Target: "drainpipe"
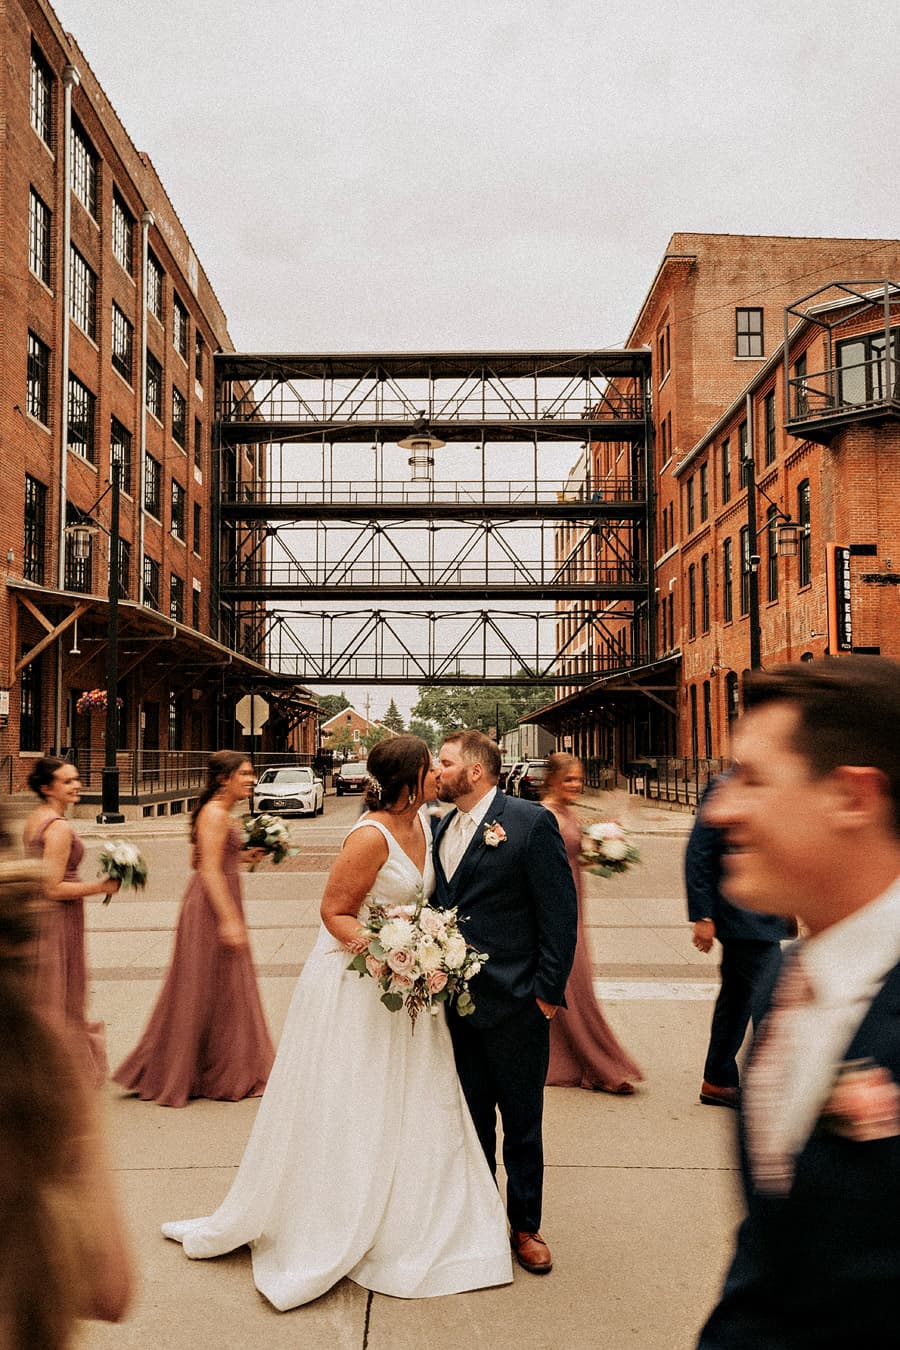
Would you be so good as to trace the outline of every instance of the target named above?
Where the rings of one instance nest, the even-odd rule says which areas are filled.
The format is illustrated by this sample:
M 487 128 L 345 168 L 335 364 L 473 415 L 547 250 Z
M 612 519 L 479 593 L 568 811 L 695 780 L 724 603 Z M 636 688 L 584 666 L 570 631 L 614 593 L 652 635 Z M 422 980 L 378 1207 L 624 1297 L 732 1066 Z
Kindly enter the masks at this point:
M 145 500 L 144 492 L 146 465 L 147 391 L 147 333 L 148 327 L 147 290 L 149 231 L 155 222 L 151 210 L 145 210 L 141 217 L 141 298 L 140 321 L 141 343 L 140 392 L 141 400 L 139 422 L 139 479 L 137 487 L 139 532 L 138 549 L 139 603 L 144 604 Z

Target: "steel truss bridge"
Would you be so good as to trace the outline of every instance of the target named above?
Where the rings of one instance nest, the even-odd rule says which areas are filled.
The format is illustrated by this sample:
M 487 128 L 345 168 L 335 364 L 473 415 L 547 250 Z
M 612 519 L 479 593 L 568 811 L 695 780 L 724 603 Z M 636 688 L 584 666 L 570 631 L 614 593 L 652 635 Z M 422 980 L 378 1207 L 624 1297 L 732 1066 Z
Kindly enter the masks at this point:
M 218 595 L 225 639 L 286 677 L 313 684 L 591 683 L 603 674 L 644 664 L 653 655 L 654 595 L 647 559 L 652 558 L 650 352 L 616 351 L 311 355 L 216 355 Z M 407 450 L 398 446 L 414 430 L 444 442 L 411 477 Z M 612 448 L 606 472 L 592 471 L 590 447 L 602 441 Z

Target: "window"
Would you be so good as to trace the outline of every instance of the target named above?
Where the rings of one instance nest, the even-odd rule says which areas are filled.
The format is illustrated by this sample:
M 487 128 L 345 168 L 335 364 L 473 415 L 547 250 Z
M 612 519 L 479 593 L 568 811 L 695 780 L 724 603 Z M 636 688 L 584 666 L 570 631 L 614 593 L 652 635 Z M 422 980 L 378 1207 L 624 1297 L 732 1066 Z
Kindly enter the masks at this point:
M 704 554 L 701 559 L 701 631 L 707 634 L 710 630 L 710 562 L 708 554 Z
M 123 599 L 130 598 L 131 546 L 128 541 L 120 537 L 118 543 L 118 556 L 119 560 L 118 577 L 119 597 Z
M 669 458 L 668 421 L 668 417 L 661 419 L 659 428 L 660 436 L 661 464 L 665 465 Z
M 708 463 L 703 463 L 699 469 L 700 491 L 700 518 L 701 522 L 708 519 L 709 507 Z
M 185 518 L 186 510 L 186 496 L 185 489 L 173 478 L 171 482 L 171 504 L 170 529 L 173 536 L 183 541 L 186 537 L 186 522 Z
M 42 657 L 38 656 L 22 668 L 20 675 L 20 722 L 19 739 L 20 749 L 24 751 L 40 751 L 42 747 Z M 28 652 L 28 643 L 22 649 L 23 656 Z
M 50 349 L 29 330 L 28 338 L 26 407 L 29 414 L 45 425 L 49 425 L 49 381 Z
M 657 342 L 658 363 L 659 371 L 659 383 L 661 384 L 670 369 L 670 327 L 668 324 L 658 333 Z
M 775 393 L 774 389 L 764 397 L 764 429 L 765 461 L 767 465 L 774 463 L 776 456 L 776 427 L 775 404 Z
M 161 520 L 161 493 L 162 471 L 160 463 L 152 456 L 147 454 L 145 458 L 144 497 L 144 507 L 146 511 L 157 519 Z
M 162 367 L 160 363 L 149 351 L 146 358 L 146 406 L 148 410 L 158 421 L 162 421 Z
M 739 424 L 738 433 L 738 443 L 740 474 L 740 487 L 746 487 L 749 481 L 748 468 L 748 425 L 746 420 Z
M 173 749 L 181 748 L 183 741 L 183 728 L 180 702 L 176 695 L 170 694 L 168 706 L 168 748 Z
M 39 48 L 32 44 L 31 53 L 30 98 L 30 107 L 31 125 L 46 145 L 50 146 L 52 141 L 52 113 L 53 75 L 50 67 Z
M 186 448 L 187 436 L 187 405 L 185 397 L 174 385 L 172 391 L 172 414 L 171 433 L 173 438 L 182 448 Z
M 797 494 L 797 519 L 802 528 L 800 535 L 798 562 L 798 585 L 802 587 L 811 584 L 811 543 L 809 530 L 810 522 L 810 486 L 808 480 L 804 480 L 798 485 Z
M 727 438 L 722 444 L 721 449 L 721 472 L 722 500 L 723 504 L 727 503 L 730 499 L 731 493 L 731 474 L 730 451 L 730 442 Z
M 86 261 L 74 246 L 70 246 L 70 317 L 92 340 L 96 340 L 96 316 L 97 277 Z
M 805 416 L 808 411 L 807 366 L 807 356 L 804 352 L 798 359 L 794 365 L 793 392 L 793 410 L 795 416 Z
M 110 429 L 110 460 L 111 466 L 118 466 L 120 489 L 130 494 L 132 490 L 132 436 L 129 430 L 112 415 Z
M 202 469 L 202 424 L 199 418 L 194 417 L 194 433 L 193 448 L 194 464 L 198 469 Z
M 712 730 L 711 707 L 711 683 L 707 679 L 703 684 L 704 739 L 704 754 L 707 759 L 712 758 Z
M 29 475 L 25 475 L 23 570 L 24 579 L 43 585 L 45 578 L 46 548 L 47 543 L 46 522 L 47 487 Z
M 51 280 L 51 211 L 32 187 L 30 191 L 29 212 L 29 268 L 49 288 Z
M 736 357 L 760 357 L 764 354 L 763 331 L 763 310 L 758 308 L 739 308 L 735 310 L 736 324 Z
M 194 374 L 196 382 L 202 386 L 203 382 L 204 350 L 204 343 L 199 330 L 195 330 Z
M 98 173 L 98 158 L 90 141 L 77 119 L 73 118 L 71 133 L 71 188 L 93 218 L 97 219 Z
M 201 591 L 195 586 L 192 591 L 192 627 L 199 631 L 201 627 Z
M 686 481 L 686 502 L 687 532 L 690 533 L 695 529 L 695 496 L 694 479 L 693 475 Z
M 202 533 L 202 523 L 201 508 L 199 503 L 195 502 L 193 505 L 193 551 L 198 557 L 201 553 Z
M 113 301 L 112 310 L 111 341 L 111 359 L 114 368 L 131 384 L 133 379 L 134 344 L 134 327 L 117 304 Z
M 114 190 L 112 209 L 112 249 L 115 257 L 130 276 L 134 276 L 134 219 L 118 192 Z
M 852 340 L 839 343 L 837 347 L 837 363 L 839 370 L 839 401 L 843 404 L 857 405 L 882 401 L 886 397 L 885 382 L 885 337 L 883 332 L 863 335 Z M 892 332 L 892 360 L 895 364 L 900 358 L 900 333 L 895 328 Z M 896 365 L 894 376 L 896 385 Z
M 688 634 L 691 639 L 695 638 L 697 634 L 696 593 L 696 564 L 691 564 L 688 569 Z
M 146 301 L 148 310 L 161 321 L 163 320 L 163 273 L 160 265 L 152 253 L 148 253 L 146 285 Z
M 184 620 L 184 583 L 181 577 L 173 573 L 170 578 L 169 618 L 181 624 Z
M 81 593 L 90 593 L 92 589 L 93 559 L 93 537 L 88 537 L 85 557 L 76 556 L 75 542 L 71 536 L 66 536 L 65 555 L 65 590 Z M 67 510 L 67 517 L 71 516 L 70 524 L 75 522 L 76 516 Z
M 731 622 L 733 618 L 733 542 L 730 537 L 723 541 L 722 561 L 723 565 L 723 622 Z
M 159 611 L 160 608 L 160 568 L 159 563 L 147 555 L 144 555 L 143 566 L 143 588 L 142 603 Z
M 749 527 L 745 526 L 740 529 L 740 611 L 743 616 L 749 614 L 750 602 L 751 544 Z
M 96 440 L 95 436 L 96 398 L 70 371 L 68 389 L 68 445 L 70 450 L 94 464 L 96 463 Z
M 188 345 L 188 311 L 177 295 L 173 295 L 173 344 L 175 349 L 183 359 L 187 361 Z
M 726 716 L 729 730 L 730 732 L 739 714 L 739 701 L 738 678 L 736 672 L 731 671 L 726 675 L 725 686 Z
M 661 651 L 666 652 L 669 648 L 667 626 L 667 611 L 664 601 L 660 606 L 661 642 Z
M 698 756 L 698 737 L 697 714 L 697 687 L 693 683 L 690 688 L 691 739 L 692 755 L 695 760 Z
M 778 575 L 778 537 L 777 522 L 780 514 L 777 507 L 772 506 L 767 513 L 767 598 L 770 603 L 778 599 L 779 580 Z

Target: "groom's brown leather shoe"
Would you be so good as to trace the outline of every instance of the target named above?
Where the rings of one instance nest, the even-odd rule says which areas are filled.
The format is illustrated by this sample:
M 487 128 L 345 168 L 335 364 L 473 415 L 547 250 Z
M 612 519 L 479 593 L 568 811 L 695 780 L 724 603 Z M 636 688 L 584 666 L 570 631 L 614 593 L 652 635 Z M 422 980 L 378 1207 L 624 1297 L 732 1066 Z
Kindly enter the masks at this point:
M 699 1097 L 701 1103 L 738 1109 L 740 1105 L 740 1087 L 719 1086 L 711 1084 L 703 1080 Z
M 539 1233 L 518 1232 L 514 1230 L 511 1233 L 511 1246 L 518 1263 L 528 1272 L 538 1274 L 549 1273 L 552 1269 L 552 1257 L 548 1246 Z

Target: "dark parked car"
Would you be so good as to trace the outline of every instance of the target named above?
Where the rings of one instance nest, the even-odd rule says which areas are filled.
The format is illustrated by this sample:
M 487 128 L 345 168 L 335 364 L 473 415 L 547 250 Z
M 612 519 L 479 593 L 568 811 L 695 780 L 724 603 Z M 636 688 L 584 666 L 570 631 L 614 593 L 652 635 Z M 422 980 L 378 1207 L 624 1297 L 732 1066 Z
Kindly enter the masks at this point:
M 527 763 L 517 782 L 518 796 L 521 798 L 534 801 L 540 800 L 542 794 L 546 771 L 546 765 L 542 763 Z
M 335 779 L 336 791 L 338 796 L 351 793 L 362 793 L 365 789 L 368 775 L 366 765 L 363 761 L 349 761 L 341 766 Z

